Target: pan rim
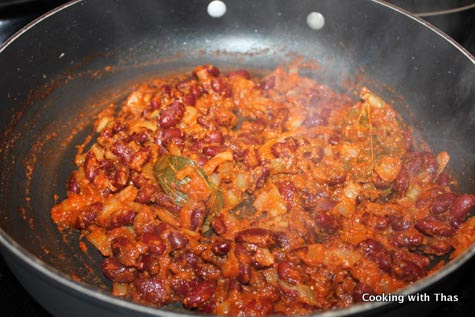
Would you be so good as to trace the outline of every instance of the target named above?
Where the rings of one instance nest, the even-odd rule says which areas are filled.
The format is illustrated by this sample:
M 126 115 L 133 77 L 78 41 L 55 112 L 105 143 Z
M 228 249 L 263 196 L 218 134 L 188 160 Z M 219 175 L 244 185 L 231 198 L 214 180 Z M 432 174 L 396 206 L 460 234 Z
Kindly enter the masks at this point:
M 27 250 L 17 242 L 0 227 L 0 244 L 21 261 L 25 263 L 30 269 L 40 273 L 43 279 L 47 278 L 67 289 L 70 289 L 85 296 L 88 301 L 100 301 L 107 305 L 112 305 L 134 311 L 151 315 L 161 315 L 177 317 L 182 316 L 204 316 L 204 315 L 180 313 L 174 312 L 140 304 L 124 299 L 116 297 L 111 294 L 106 293 L 87 285 L 76 282 L 69 276 L 43 261 Z M 416 293 L 428 287 L 449 275 L 470 259 L 475 253 L 475 244 L 472 244 L 462 255 L 448 263 L 435 274 L 428 276 L 401 290 L 398 294 L 411 294 Z M 452 38 L 434 26 L 411 13 L 394 5 L 381 0 L 369 0 L 372 2 L 386 7 L 415 21 L 440 36 L 463 54 L 471 63 L 475 65 L 475 57 Z M 351 315 L 365 312 L 374 309 L 387 308 L 396 303 L 390 302 L 367 302 L 353 305 L 349 307 L 331 311 L 325 311 L 308 316 L 316 316 L 333 317 Z M 44 14 L 28 24 L 17 32 L 0 46 L 0 54 L 17 39 L 33 27 L 49 17 L 59 12 L 85 1 L 83 0 L 72 0 Z

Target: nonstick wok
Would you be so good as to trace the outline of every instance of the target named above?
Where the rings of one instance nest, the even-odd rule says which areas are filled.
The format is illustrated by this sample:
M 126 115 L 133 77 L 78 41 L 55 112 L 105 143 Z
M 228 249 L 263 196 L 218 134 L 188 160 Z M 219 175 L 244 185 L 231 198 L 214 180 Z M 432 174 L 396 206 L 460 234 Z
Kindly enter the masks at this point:
M 57 198 L 65 198 L 65 184 L 71 171 L 76 148 L 92 130 L 93 116 L 110 103 L 122 101 L 134 83 L 149 77 L 189 69 L 196 64 L 212 63 L 225 68 L 270 69 L 297 56 L 315 59 L 321 67 L 306 74 L 344 91 L 367 85 L 395 105 L 435 151 L 446 150 L 451 154 L 450 168 L 457 179 L 461 191 L 475 193 L 475 142 L 472 138 L 475 121 L 475 60 L 471 55 L 449 38 L 426 23 L 382 1 L 358 0 L 322 0 L 226 1 L 227 13 L 221 18 L 210 17 L 207 12 L 208 1 L 151 1 L 85 0 L 71 2 L 45 15 L 23 29 L 0 47 L 0 125 L 1 129 L 0 166 L 0 233 L 1 251 L 7 263 L 23 285 L 45 307 L 56 316 L 176 316 L 194 313 L 175 306 L 156 309 L 113 297 L 110 292 L 110 284 L 100 271 L 100 256 L 91 248 L 86 254 L 79 249 L 78 236 L 62 235 L 50 219 L 50 209 Z M 423 304 L 363 303 L 344 309 L 324 313 L 325 316 L 416 313 L 421 315 L 428 310 Z M 405 293 L 426 292 L 440 289 L 475 252 L 474 246 L 436 273 L 404 289 Z M 307 16 L 312 12 L 320 12 L 326 20 L 323 28 L 315 30 L 307 26 Z

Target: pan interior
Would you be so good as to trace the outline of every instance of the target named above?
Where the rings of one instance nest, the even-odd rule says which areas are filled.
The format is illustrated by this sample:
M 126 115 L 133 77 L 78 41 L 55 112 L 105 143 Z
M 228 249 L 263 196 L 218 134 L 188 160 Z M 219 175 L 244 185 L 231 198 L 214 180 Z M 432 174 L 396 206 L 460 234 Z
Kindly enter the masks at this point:
M 475 68 L 473 62 L 447 41 L 418 22 L 373 1 L 341 1 L 337 6 L 334 0 L 315 1 L 303 0 L 289 7 L 288 1 L 226 1 L 228 12 L 221 18 L 212 18 L 206 13 L 207 1 L 149 1 L 119 2 L 107 0 L 79 2 L 41 21 L 3 49 L 0 55 L 0 67 L 5 75 L 0 80 L 0 96 L 2 137 L 0 189 L 0 224 L 3 231 L 36 257 L 69 276 L 95 288 L 107 289 L 111 286 L 99 270 L 100 256 L 91 246 L 86 254 L 79 250 L 77 234 L 61 235 L 50 219 L 50 210 L 57 194 L 59 199 L 65 198 L 65 184 L 74 166 L 73 162 L 77 147 L 92 130 L 93 117 L 111 102 L 120 103 L 137 83 L 152 77 L 191 70 L 194 65 L 212 63 L 219 67 L 269 70 L 297 56 L 316 60 L 322 67 L 317 70 L 306 70 L 305 74 L 355 96 L 354 90 L 366 85 L 395 105 L 435 151 L 447 150 L 451 155 L 450 167 L 459 182 L 461 191 L 475 192 L 475 143 L 471 138 L 475 117 Z M 321 12 L 325 18 L 325 26 L 319 30 L 310 29 L 305 20 L 310 12 Z

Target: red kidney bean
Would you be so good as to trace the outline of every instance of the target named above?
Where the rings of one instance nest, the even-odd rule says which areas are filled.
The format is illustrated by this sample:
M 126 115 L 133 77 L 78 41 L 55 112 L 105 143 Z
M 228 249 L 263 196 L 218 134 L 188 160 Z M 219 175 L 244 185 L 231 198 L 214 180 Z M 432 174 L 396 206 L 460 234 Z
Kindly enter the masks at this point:
M 394 181 L 393 182 L 393 186 L 395 191 L 401 195 L 405 194 L 409 186 L 409 175 L 407 171 L 404 167 L 402 167 L 398 175 Z
M 82 210 L 79 212 L 75 222 L 75 226 L 76 228 L 81 230 L 86 229 L 89 225 L 93 223 L 98 214 L 103 210 L 103 205 L 101 202 L 97 202 L 87 206 L 84 210 Z
M 359 282 L 358 282 L 355 287 L 353 291 L 353 300 L 356 302 L 362 302 L 363 300 L 362 296 L 364 295 L 362 294 L 376 295 L 376 293 L 369 285 Z
M 328 142 L 331 145 L 337 145 L 339 143 L 341 136 L 336 134 L 334 134 L 329 137 Z
M 319 201 L 319 197 L 315 194 L 307 192 L 308 191 L 302 191 L 300 197 L 300 203 L 304 210 L 309 211 L 314 210 L 317 206 Z
M 239 294 L 243 292 L 243 289 L 242 284 L 238 281 L 230 278 L 227 289 L 228 296 L 232 296 L 232 293 L 237 293 Z
M 73 173 L 70 177 L 68 181 L 67 190 L 72 193 L 76 194 L 80 194 L 80 188 L 76 178 L 76 175 Z
M 184 96 L 183 99 L 184 104 L 185 104 L 189 106 L 195 106 L 196 102 L 196 97 L 193 93 L 189 93 Z
M 172 87 L 170 85 L 166 84 L 165 84 L 160 87 L 162 88 L 160 88 L 163 95 L 170 96 L 172 91 Z
M 250 75 L 248 71 L 247 70 L 239 69 L 240 70 L 233 71 L 228 74 L 228 77 L 231 78 L 238 77 L 242 77 L 246 79 L 250 79 Z
M 275 129 L 279 129 L 284 130 L 285 128 L 285 124 L 290 116 L 290 111 L 286 108 L 282 108 L 276 111 L 278 112 L 275 114 L 270 122 L 271 127 Z
M 426 274 L 424 270 L 418 265 L 410 261 L 406 260 L 401 260 L 394 265 L 392 271 L 394 275 L 398 278 L 408 282 L 412 282 L 417 280 L 425 276 Z
M 169 128 L 173 127 L 179 123 L 183 117 L 185 112 L 185 107 L 182 103 L 178 101 L 174 101 L 170 106 L 162 111 L 160 115 L 159 123 L 162 128 Z
M 389 222 L 385 217 L 379 216 L 375 216 L 375 220 L 374 227 L 376 230 L 385 230 L 388 226 Z
M 123 140 L 126 142 L 130 142 L 133 141 L 138 144 L 142 146 L 150 140 L 150 138 L 149 134 L 145 132 L 141 132 L 139 133 L 133 132 L 130 136 Z
M 202 95 L 203 91 L 203 90 L 202 86 L 195 84 L 190 87 L 190 91 L 195 97 L 195 99 L 197 99 Z
M 140 188 L 146 184 L 147 183 L 147 179 L 140 174 L 137 174 L 132 177 L 132 182 L 136 187 Z
M 436 237 L 435 237 L 431 240 L 429 240 L 428 246 L 432 249 L 431 251 L 437 255 L 444 255 L 450 252 L 451 248 L 452 250 L 452 245 L 446 241 Z
M 135 268 L 127 267 L 122 264 L 116 259 L 112 257 L 107 257 L 102 263 L 101 268 L 103 273 L 105 277 L 114 282 L 123 283 L 127 283 L 131 282 L 135 280 L 137 276 L 137 271 Z
M 436 181 L 436 184 L 442 186 L 449 186 L 451 181 L 450 175 L 445 172 L 442 172 L 438 177 Z
M 175 250 L 183 248 L 188 244 L 188 238 L 183 234 L 179 232 L 175 231 L 172 231 L 168 234 L 167 238 L 169 242 L 172 249 L 173 250 Z
M 207 211 L 206 206 L 205 204 L 201 202 L 201 203 L 197 204 L 191 213 L 190 220 L 190 228 L 191 230 L 195 230 L 199 228 L 203 223 L 207 215 Z
M 408 221 L 401 216 L 395 215 L 391 215 L 387 216 L 387 220 L 388 220 L 390 224 L 392 229 L 396 231 L 402 231 L 410 227 L 411 223 L 411 222 Z
M 417 221 L 414 226 L 423 233 L 433 236 L 445 236 L 449 237 L 454 235 L 455 231 L 453 227 L 446 223 L 440 221 L 433 218 L 428 217 Z
M 292 283 L 290 284 L 295 284 L 299 283 L 302 279 L 302 278 L 298 270 L 294 268 L 292 264 L 287 261 L 283 261 L 278 264 L 278 265 L 277 269 L 279 277 L 287 282 Z
M 222 216 L 217 215 L 219 216 L 214 217 L 211 222 L 213 230 L 219 235 L 222 235 L 226 233 L 227 231 L 227 227 L 223 218 L 222 217 Z
M 221 78 L 216 78 L 211 81 L 211 86 L 214 92 L 215 92 L 220 95 L 227 97 L 231 97 L 232 95 L 232 88 Z
M 136 196 L 135 201 L 143 204 L 147 204 L 153 202 L 154 200 L 155 195 L 158 191 L 158 188 L 155 186 L 150 184 L 146 184 L 141 187 Z
M 456 193 L 448 192 L 437 196 L 434 201 L 430 208 L 431 213 L 436 214 L 438 214 L 442 213 L 446 211 L 450 208 L 457 197 Z
M 121 141 L 116 141 L 111 147 L 111 149 L 112 153 L 119 157 L 122 161 L 124 164 L 128 164 L 131 160 L 134 153 L 133 152 L 128 146 Z
M 196 77 L 200 80 L 204 80 L 211 76 L 215 77 L 219 76 L 220 72 L 218 68 L 216 66 L 212 65 L 202 65 L 195 67 L 195 68 L 192 73 L 192 75 Z
M 152 99 L 150 103 L 150 107 L 152 111 L 155 110 L 156 110 L 160 109 L 161 105 L 161 100 L 157 98 L 153 98 L 155 99 Z
M 279 192 L 282 197 L 286 202 L 290 203 L 295 201 L 297 197 L 297 190 L 293 183 L 288 181 L 283 182 L 277 183 L 277 187 Z
M 129 165 L 130 168 L 137 171 L 140 171 L 145 163 L 147 163 L 151 156 L 151 152 L 150 148 L 146 147 L 145 147 L 143 148 L 142 148 L 133 155 Z
M 317 210 L 322 211 L 328 211 L 332 209 L 333 207 L 337 205 L 337 202 L 334 201 L 330 199 L 322 199 L 324 200 L 320 200 L 317 205 Z
M 381 243 L 372 239 L 368 239 L 360 243 L 360 247 L 367 258 L 377 264 L 383 271 L 390 272 L 391 268 L 391 261 L 390 257 L 385 248 Z
M 398 233 L 396 236 L 396 242 L 398 246 L 407 247 L 411 248 L 416 247 L 422 244 L 423 242 L 423 236 L 419 234 L 415 233 Z
M 142 266 L 143 270 L 147 271 L 150 275 L 155 275 L 159 273 L 160 268 L 159 259 L 157 255 L 155 254 L 145 254 L 141 256 L 141 258 Z
M 290 242 L 290 240 L 286 233 L 282 232 L 276 232 L 274 235 L 274 240 L 277 246 L 285 250 L 289 250 L 291 245 Z
M 146 301 L 159 305 L 163 305 L 167 302 L 170 296 L 170 289 L 166 281 L 165 281 L 155 276 L 153 277 L 138 277 L 135 281 L 135 287 L 140 297 Z
M 298 147 L 298 145 L 295 139 L 291 138 L 290 138 L 284 142 L 278 142 L 272 145 L 271 147 L 271 151 L 273 155 L 277 158 L 289 158 L 293 156 Z
M 120 120 L 116 120 L 114 123 L 112 130 L 114 134 L 118 133 L 118 132 L 127 130 L 128 129 L 128 125 L 127 124 Z
M 170 143 L 171 142 L 173 142 L 177 144 L 181 144 L 184 142 L 185 136 L 185 135 L 181 129 L 177 128 L 171 128 L 167 129 L 163 129 L 162 131 L 161 140 L 162 144 L 166 145 Z
M 204 153 L 207 157 L 211 157 L 210 158 L 215 156 L 221 152 L 222 152 L 222 147 L 213 145 L 211 146 L 207 146 L 203 148 L 203 155 Z
M 124 211 L 126 210 L 121 210 L 113 213 L 109 218 L 106 227 L 108 230 L 119 227 L 124 226 L 128 226 L 132 225 L 136 215 L 136 212 L 132 210 Z
M 468 194 L 464 194 L 457 197 L 453 202 L 450 209 L 450 223 L 455 227 L 459 227 L 463 222 L 465 218 L 473 207 L 475 206 L 475 196 Z
M 335 171 L 335 173 L 331 175 L 329 175 L 328 184 L 331 186 L 336 186 L 336 185 L 344 183 L 346 179 L 346 175 L 343 171 L 339 172 Z
M 209 117 L 205 116 L 198 116 L 197 119 L 197 123 L 204 128 L 208 129 L 209 131 L 212 128 L 213 124 Z
M 212 250 L 214 254 L 221 256 L 225 255 L 230 251 L 231 247 L 232 246 L 230 241 L 222 239 L 218 239 L 212 243 Z
M 129 180 L 129 174 L 130 174 L 129 170 L 126 166 L 120 165 L 115 170 L 113 179 L 112 184 L 119 190 L 121 189 L 128 184 Z
M 162 239 L 160 235 L 161 235 L 161 231 L 159 228 L 155 227 L 154 228 L 147 231 L 142 234 L 141 239 L 143 242 L 147 244 L 149 252 L 156 255 L 160 255 L 164 253 L 166 249 L 166 245 L 164 241 Z M 163 230 L 165 230 L 164 227 Z
M 200 277 L 204 279 L 205 280 L 218 280 L 221 276 L 221 272 L 215 265 L 207 263 L 202 263 L 197 266 L 197 271 Z
M 85 177 L 91 182 L 94 182 L 95 177 L 98 175 L 99 171 L 99 163 L 96 158 L 95 154 L 91 151 L 89 151 L 86 155 L 84 166 Z
M 190 290 L 196 287 L 199 281 L 197 279 L 187 280 L 176 276 L 172 279 L 171 284 L 171 286 L 175 294 L 182 296 L 186 296 Z
M 258 166 L 251 171 L 251 178 L 253 186 L 253 189 L 258 189 L 262 188 L 265 184 L 268 178 L 270 173 L 269 169 L 263 166 Z
M 174 204 L 174 203 L 171 197 L 162 192 L 158 192 L 154 195 L 155 201 L 159 206 L 160 206 L 174 213 L 178 213 L 180 211 L 180 207 Z
M 321 231 L 328 233 L 334 233 L 338 230 L 339 226 L 339 222 L 338 221 L 333 215 L 328 212 L 324 211 L 319 211 L 318 213 L 317 211 L 315 218 L 315 222 Z
M 251 272 L 251 265 L 247 263 L 239 263 L 239 273 L 237 279 L 240 282 L 244 284 L 248 284 L 250 282 Z
M 238 232 L 234 240 L 239 243 L 249 243 L 254 244 L 260 246 L 268 246 L 273 244 L 273 240 L 274 234 L 272 231 L 266 229 L 260 228 L 249 228 Z
M 211 131 L 204 137 L 204 141 L 205 143 L 222 145 L 224 140 L 222 133 L 220 131 L 214 130 L 215 131 Z
M 190 290 L 186 296 L 183 300 L 183 304 L 187 307 L 192 308 L 196 308 L 202 305 L 213 297 L 215 290 L 215 283 L 206 280 L 198 282 L 196 286 Z
M 276 79 L 274 76 L 270 76 L 270 77 L 265 78 L 259 85 L 260 88 L 265 91 L 272 89 L 275 87 Z

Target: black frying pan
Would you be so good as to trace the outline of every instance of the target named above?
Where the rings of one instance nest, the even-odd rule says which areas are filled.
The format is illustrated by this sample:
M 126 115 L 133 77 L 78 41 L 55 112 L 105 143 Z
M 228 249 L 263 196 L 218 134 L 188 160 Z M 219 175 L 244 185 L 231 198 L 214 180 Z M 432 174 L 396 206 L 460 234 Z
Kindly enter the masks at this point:
M 170 306 L 159 310 L 115 298 L 108 291 L 110 285 L 98 269 L 99 255 L 92 250 L 87 255 L 78 250 L 77 237 L 62 237 L 50 219 L 50 211 L 55 193 L 65 197 L 65 181 L 73 168 L 75 148 L 92 130 L 92 116 L 112 100 L 117 101 L 125 97 L 134 82 L 169 72 L 188 70 L 194 65 L 208 63 L 223 67 L 235 66 L 254 69 L 271 69 L 289 58 L 289 53 L 315 58 L 323 65 L 322 70 L 307 74 L 326 81 L 336 89 L 368 85 L 396 105 L 433 147 L 435 151 L 446 150 L 453 156 L 450 166 L 459 182 L 461 191 L 475 192 L 475 143 L 472 139 L 472 131 L 475 126 L 475 59 L 450 39 L 423 22 L 380 1 L 361 0 L 237 1 L 225 0 L 228 12 L 221 18 L 211 18 L 206 11 L 208 1 L 175 0 L 171 1 L 135 1 L 91 0 L 71 2 L 44 16 L 18 33 L 0 48 L 0 119 L 1 135 L 0 164 L 0 241 L 5 259 L 20 281 L 40 303 L 55 315 L 80 316 L 141 316 L 193 314 L 178 307 Z M 367 303 L 327 314 L 333 316 L 356 314 L 406 313 L 406 309 L 425 311 L 420 305 L 402 305 L 383 303 Z M 474 247 L 436 274 L 416 283 L 404 292 L 432 291 L 442 285 L 450 273 L 456 270 L 475 253 Z M 313 30 L 306 23 L 307 15 L 314 11 L 322 13 L 326 23 L 321 30 Z

